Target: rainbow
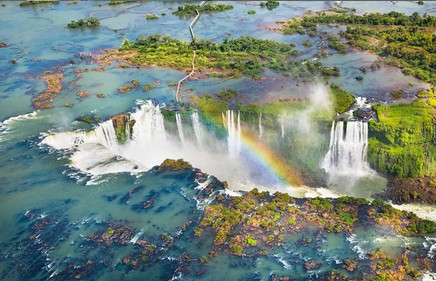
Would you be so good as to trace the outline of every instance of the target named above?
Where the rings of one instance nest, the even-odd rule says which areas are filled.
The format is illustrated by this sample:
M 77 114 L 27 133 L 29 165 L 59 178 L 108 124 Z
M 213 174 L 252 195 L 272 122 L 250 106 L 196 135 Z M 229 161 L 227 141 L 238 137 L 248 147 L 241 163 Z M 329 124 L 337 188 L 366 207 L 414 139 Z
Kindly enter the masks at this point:
M 303 181 L 301 176 L 299 172 L 294 168 L 284 161 L 285 160 L 275 152 L 256 137 L 249 133 L 248 131 L 241 128 L 241 142 L 246 151 L 247 151 L 256 159 L 263 164 L 263 166 L 268 168 L 270 173 L 276 176 L 284 183 L 288 185 L 295 186 L 299 186 L 303 185 Z
M 274 151 L 264 143 L 256 136 L 241 126 L 241 132 L 240 137 L 242 150 L 249 154 L 250 158 L 255 160 L 259 164 L 266 169 L 265 173 L 268 173 L 281 181 L 283 184 L 293 186 L 300 186 L 304 184 L 304 181 L 301 174 Z M 221 115 L 209 114 L 201 115 L 201 117 L 214 124 L 218 129 L 226 130 L 223 123 L 225 123 Z

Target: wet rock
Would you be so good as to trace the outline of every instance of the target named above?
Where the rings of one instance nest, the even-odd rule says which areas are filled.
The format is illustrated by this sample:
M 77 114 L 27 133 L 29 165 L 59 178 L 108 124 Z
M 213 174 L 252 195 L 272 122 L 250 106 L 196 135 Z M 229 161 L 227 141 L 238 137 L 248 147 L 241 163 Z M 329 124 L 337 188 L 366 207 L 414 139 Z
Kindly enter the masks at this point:
M 165 159 L 164 161 L 157 169 L 158 172 L 169 171 L 181 171 L 183 170 L 192 169 L 192 165 L 182 159 L 172 160 L 174 159 Z
M 312 260 L 311 260 L 309 261 L 308 261 L 304 263 L 304 267 L 307 271 L 319 268 L 321 265 L 318 263 Z
M 374 111 L 370 108 L 360 108 L 353 112 L 353 115 L 357 117 L 362 120 L 366 121 L 367 120 L 374 119 L 376 116 Z
M 357 261 L 349 259 L 345 259 L 343 262 L 342 268 L 343 268 L 348 271 L 350 272 L 354 272 L 356 270 L 357 266 Z
M 398 178 L 391 178 L 388 183 L 386 190 L 378 196 L 385 200 L 389 200 L 396 204 L 414 203 L 414 202 L 430 204 L 436 204 L 436 186 L 434 183 L 434 179 L 430 177 L 424 177 L 420 178 L 415 178 L 411 179 L 407 178 L 402 179 Z

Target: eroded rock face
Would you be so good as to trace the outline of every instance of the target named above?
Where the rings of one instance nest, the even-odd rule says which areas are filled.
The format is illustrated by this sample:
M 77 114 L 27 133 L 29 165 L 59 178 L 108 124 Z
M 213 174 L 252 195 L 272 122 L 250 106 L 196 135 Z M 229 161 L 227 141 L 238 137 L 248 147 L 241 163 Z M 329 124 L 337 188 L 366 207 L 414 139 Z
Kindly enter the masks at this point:
M 379 196 L 386 200 L 390 200 L 396 204 L 401 204 L 417 202 L 421 203 L 432 204 L 436 204 L 436 188 L 435 179 L 430 177 L 423 177 L 418 179 L 412 178 L 408 179 L 392 178 L 389 182 L 386 191 Z
M 130 120 L 129 115 L 127 114 L 120 114 L 111 118 L 115 131 L 117 137 L 118 143 L 122 144 L 126 142 L 129 134 L 130 135 L 131 135 L 133 126 L 134 126 L 135 122 L 135 120 Z

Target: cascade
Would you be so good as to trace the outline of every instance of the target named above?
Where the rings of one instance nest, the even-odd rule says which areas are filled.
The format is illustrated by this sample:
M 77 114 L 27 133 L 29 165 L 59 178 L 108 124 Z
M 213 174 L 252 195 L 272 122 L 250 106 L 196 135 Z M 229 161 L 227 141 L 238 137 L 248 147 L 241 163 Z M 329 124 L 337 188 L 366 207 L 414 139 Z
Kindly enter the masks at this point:
M 197 111 L 195 111 L 191 116 L 192 125 L 193 125 L 194 132 L 198 145 L 201 147 L 203 143 L 204 131 L 204 130 L 199 120 L 199 116 Z
M 259 138 L 262 138 L 263 134 L 262 119 L 262 112 L 260 112 L 259 115 L 259 125 L 258 123 L 259 131 Z
M 114 149 L 115 151 L 118 146 L 118 142 L 112 120 L 107 120 L 99 125 L 94 131 L 97 142 L 102 144 L 109 149 L 113 151 Z
M 322 166 L 328 174 L 340 174 L 363 175 L 370 171 L 369 165 L 366 161 L 367 148 L 368 144 L 368 125 L 366 122 L 358 121 L 350 121 L 346 122 L 342 121 L 334 121 L 332 125 L 330 136 L 330 143 L 329 150 L 324 159 Z
M 140 109 L 130 115 L 130 119 L 135 120 L 135 124 L 133 127 L 132 134 L 131 138 L 134 143 L 146 145 L 150 144 L 154 142 L 166 142 L 166 134 L 164 124 L 164 118 L 160 110 L 158 105 L 155 107 L 151 101 L 148 101 L 142 105 L 141 105 Z
M 240 151 L 241 139 L 240 141 L 241 136 L 240 115 L 239 111 L 237 114 L 237 121 L 235 121 L 235 114 L 233 110 L 227 110 L 226 115 L 225 121 L 227 121 L 227 125 L 226 127 L 228 132 L 228 136 L 227 140 L 229 153 L 231 157 L 235 157 L 239 155 Z
M 284 116 L 281 116 L 281 136 L 283 140 L 285 134 L 284 121 Z
M 182 123 L 180 113 L 178 112 L 176 112 L 176 120 L 177 128 L 179 136 L 179 138 L 182 144 L 185 144 L 185 139 L 183 131 Z

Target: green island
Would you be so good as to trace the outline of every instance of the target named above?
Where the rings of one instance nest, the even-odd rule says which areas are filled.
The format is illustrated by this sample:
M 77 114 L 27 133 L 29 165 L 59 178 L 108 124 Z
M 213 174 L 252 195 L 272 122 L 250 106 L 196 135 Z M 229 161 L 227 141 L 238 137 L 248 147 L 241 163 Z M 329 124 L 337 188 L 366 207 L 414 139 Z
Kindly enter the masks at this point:
M 270 0 L 266 2 L 262 2 L 258 5 L 260 5 L 260 7 L 265 7 L 269 10 L 272 10 L 276 8 L 280 5 L 280 2 L 278 1 L 272 1 Z
M 291 237 L 301 232 L 309 233 L 315 229 L 322 229 L 328 233 L 354 233 L 358 228 L 371 226 L 375 228 L 382 227 L 387 227 L 399 234 L 406 236 L 417 236 L 432 233 L 436 224 L 431 221 L 419 219 L 415 214 L 397 210 L 380 200 L 375 200 L 371 203 L 364 199 L 348 197 L 341 197 L 333 200 L 320 198 L 304 199 L 293 198 L 287 194 L 278 192 L 271 194 L 254 189 L 238 197 L 218 196 L 215 202 L 205 208 L 205 213 L 198 227 L 194 229 L 195 237 L 210 236 L 214 237 L 212 249 L 207 257 L 202 257 L 201 262 L 206 263 L 220 253 L 229 251 L 232 255 L 245 257 L 266 255 L 271 250 L 286 244 Z M 400 258 L 393 257 L 376 248 L 368 253 L 369 264 L 363 265 L 360 261 L 352 259 L 343 260 L 342 268 L 352 273 L 359 266 L 371 280 L 404 280 L 421 276 L 420 268 L 428 268 L 428 260 L 423 260 L 419 267 L 408 262 L 410 257 L 405 250 Z M 311 247 L 316 244 L 315 239 L 309 236 L 305 236 L 298 242 L 301 247 Z M 303 264 L 306 270 L 317 268 L 321 265 L 316 261 L 310 260 Z M 327 280 L 336 280 L 333 276 L 341 276 L 340 271 L 332 270 L 327 273 Z
M 135 1 L 131 0 L 112 0 L 110 1 L 109 1 L 108 5 L 114 6 L 117 5 L 128 3 L 132 3 Z
M 100 21 L 98 18 L 92 17 L 90 17 L 86 19 L 74 20 L 72 20 L 69 24 L 68 22 L 67 28 L 73 29 L 78 28 L 92 28 L 99 27 L 100 25 Z
M 40 4 L 47 4 L 58 3 L 61 1 L 59 0 L 28 0 L 30 1 L 25 1 L 20 3 L 19 6 L 23 7 L 39 5 Z
M 197 15 L 197 11 L 201 13 L 202 12 L 219 12 L 233 9 L 233 6 L 231 5 L 226 4 L 222 3 L 218 4 L 212 3 L 207 3 L 203 5 L 187 4 L 183 5 L 185 6 L 179 6 L 176 11 L 173 12 L 174 15 L 183 16 L 193 16 Z
M 146 16 L 146 20 L 155 20 L 159 19 L 159 16 L 153 13 L 151 14 L 147 14 Z
M 249 76 L 255 79 L 259 79 L 261 74 L 267 69 L 289 76 L 296 76 L 304 80 L 316 73 L 320 73 L 325 76 L 338 76 L 340 71 L 337 67 L 330 68 L 322 66 L 320 62 L 292 60 L 299 53 L 290 45 L 270 40 L 264 40 L 246 36 L 235 39 L 225 40 L 222 44 L 202 39 L 195 40 L 192 44 L 156 34 L 137 38 L 136 42 L 124 41 L 119 50 L 110 50 L 99 59 L 103 63 L 109 63 L 116 61 L 128 63 L 133 65 L 146 67 L 155 66 L 169 67 L 181 70 L 190 68 L 192 60 L 192 52 L 196 51 L 195 65 L 201 75 L 205 74 L 208 77 L 220 77 L 237 78 L 243 75 Z

